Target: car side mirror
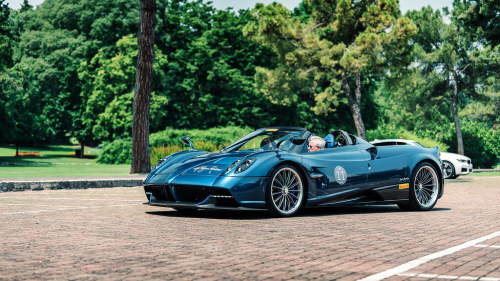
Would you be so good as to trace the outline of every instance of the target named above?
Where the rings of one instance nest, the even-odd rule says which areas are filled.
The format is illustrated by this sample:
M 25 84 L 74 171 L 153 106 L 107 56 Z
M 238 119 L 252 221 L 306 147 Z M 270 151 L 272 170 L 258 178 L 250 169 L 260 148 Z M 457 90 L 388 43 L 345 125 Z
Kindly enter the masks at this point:
M 294 144 L 295 145 L 300 145 L 304 143 L 306 139 L 297 137 L 296 138 L 295 136 L 288 139 L 284 139 L 280 141 L 276 144 L 276 147 L 279 148 L 281 144 L 287 140 L 288 140 Z
M 185 145 L 189 145 L 191 150 L 194 149 L 194 146 L 192 142 L 191 141 L 189 136 L 184 136 L 186 137 L 182 137 L 181 140 Z
M 290 141 L 295 145 L 299 145 L 303 144 L 306 140 L 305 138 L 293 137 L 289 139 L 291 140 Z

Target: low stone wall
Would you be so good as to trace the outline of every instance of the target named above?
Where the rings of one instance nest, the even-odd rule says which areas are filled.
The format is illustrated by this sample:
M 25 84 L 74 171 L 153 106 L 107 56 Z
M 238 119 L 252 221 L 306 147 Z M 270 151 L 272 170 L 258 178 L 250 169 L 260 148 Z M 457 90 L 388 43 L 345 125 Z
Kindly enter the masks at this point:
M 143 186 L 144 178 L 134 178 L 130 179 L 126 178 L 122 179 L 75 179 L 69 180 L 65 179 L 53 180 L 8 180 L 0 181 L 0 192 L 18 191 L 37 190 L 45 190 L 68 189 L 77 189 L 98 188 L 121 187 Z

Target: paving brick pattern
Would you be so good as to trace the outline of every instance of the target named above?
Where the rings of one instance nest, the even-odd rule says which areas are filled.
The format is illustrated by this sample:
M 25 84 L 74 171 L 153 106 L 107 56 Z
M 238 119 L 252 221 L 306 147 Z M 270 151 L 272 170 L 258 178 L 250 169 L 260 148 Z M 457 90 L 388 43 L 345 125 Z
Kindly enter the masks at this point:
M 0 193 L 0 280 L 235 280 L 355 280 L 378 273 L 410 261 L 495 232 L 500 231 L 500 177 L 479 177 L 471 175 L 446 182 L 445 195 L 431 212 L 404 212 L 393 206 L 336 207 L 306 210 L 296 217 L 283 219 L 269 218 L 265 212 L 245 212 L 209 211 L 182 213 L 170 209 L 141 205 L 146 199 L 141 187 L 74 190 L 50 190 Z M 428 262 L 402 274 L 392 276 L 387 280 L 441 280 L 468 277 L 485 280 L 500 278 L 500 249 L 492 246 L 500 245 L 500 236 L 480 244 Z

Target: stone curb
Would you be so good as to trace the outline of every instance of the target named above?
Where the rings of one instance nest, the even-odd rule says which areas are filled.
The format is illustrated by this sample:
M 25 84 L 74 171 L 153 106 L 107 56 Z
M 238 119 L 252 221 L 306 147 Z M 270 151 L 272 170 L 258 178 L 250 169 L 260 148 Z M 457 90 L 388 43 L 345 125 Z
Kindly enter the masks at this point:
M 473 169 L 473 172 L 479 173 L 484 172 L 500 172 L 500 169 Z
M 142 186 L 145 180 L 141 178 L 134 178 L 132 179 L 76 179 L 70 180 L 66 179 L 54 180 L 14 180 L 0 181 L 0 192 L 38 190 L 74 189 L 100 188 L 119 187 L 127 187 Z

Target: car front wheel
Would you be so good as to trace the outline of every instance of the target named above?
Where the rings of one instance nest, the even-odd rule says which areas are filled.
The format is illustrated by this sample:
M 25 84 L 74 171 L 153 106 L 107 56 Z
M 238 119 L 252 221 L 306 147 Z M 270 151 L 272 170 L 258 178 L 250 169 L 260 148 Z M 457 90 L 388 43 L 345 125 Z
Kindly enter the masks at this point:
M 443 175 L 445 179 L 451 179 L 456 178 L 455 171 L 453 164 L 448 161 L 443 161 L 442 166 Z
M 268 210 L 271 215 L 278 217 L 285 217 L 292 216 L 300 210 L 304 199 L 304 181 L 295 167 L 288 165 L 281 165 L 274 169 L 270 176 L 266 191 L 266 202 Z

